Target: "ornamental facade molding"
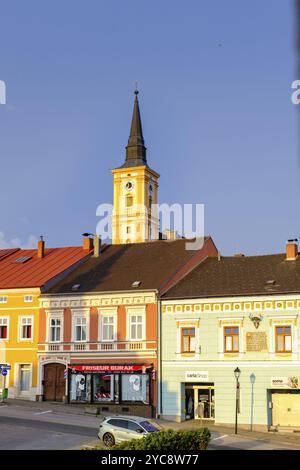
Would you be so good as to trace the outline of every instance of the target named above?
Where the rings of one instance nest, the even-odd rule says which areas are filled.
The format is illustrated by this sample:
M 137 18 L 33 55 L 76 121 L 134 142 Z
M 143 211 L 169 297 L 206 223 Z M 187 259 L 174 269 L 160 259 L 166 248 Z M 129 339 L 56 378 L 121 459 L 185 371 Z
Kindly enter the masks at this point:
M 40 299 L 40 308 L 51 309 L 80 308 L 103 307 L 125 305 L 134 305 L 151 304 L 156 302 L 156 297 L 155 293 L 143 294 L 131 293 L 129 294 L 107 295 L 97 295 L 91 296 L 85 295 L 73 297 L 64 296 L 54 297 L 44 297 Z
M 162 313 L 182 313 L 192 314 L 195 313 L 231 313 L 229 314 L 243 312 L 247 313 L 250 312 L 259 312 L 286 311 L 299 311 L 300 307 L 300 297 L 299 299 L 265 300 L 261 301 L 257 300 L 250 301 L 248 300 L 236 302 L 235 301 L 205 302 L 195 301 L 192 303 L 188 303 L 177 302 L 171 303 L 170 301 L 162 302 Z

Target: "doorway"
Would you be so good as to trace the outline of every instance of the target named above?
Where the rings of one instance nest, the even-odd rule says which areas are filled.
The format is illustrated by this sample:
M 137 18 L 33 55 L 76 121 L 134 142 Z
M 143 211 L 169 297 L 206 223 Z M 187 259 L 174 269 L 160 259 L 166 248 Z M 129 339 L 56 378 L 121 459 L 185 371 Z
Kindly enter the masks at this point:
M 44 366 L 44 400 L 51 401 L 62 401 L 65 394 L 65 379 L 64 377 L 65 365 L 56 363 L 51 363 Z
M 186 385 L 185 389 L 186 405 L 186 419 L 196 419 L 215 420 L 215 407 L 214 384 L 207 385 L 209 384 L 198 385 L 200 384 L 192 384 L 190 385 Z
M 300 427 L 300 392 L 277 391 L 272 393 L 273 426 L 281 426 Z

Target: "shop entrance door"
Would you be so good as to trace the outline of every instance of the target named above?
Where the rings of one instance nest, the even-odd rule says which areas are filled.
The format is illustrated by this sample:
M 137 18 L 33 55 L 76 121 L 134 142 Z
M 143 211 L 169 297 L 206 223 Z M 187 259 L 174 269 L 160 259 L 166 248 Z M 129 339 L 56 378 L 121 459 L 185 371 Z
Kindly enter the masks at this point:
M 65 366 L 62 364 L 54 363 L 44 365 L 44 399 L 51 401 L 62 401 L 65 394 L 65 381 L 64 374 Z
M 194 386 L 194 415 L 195 419 L 203 419 L 214 420 L 215 416 L 214 388 L 214 386 L 208 386 L 202 385 L 204 386 Z

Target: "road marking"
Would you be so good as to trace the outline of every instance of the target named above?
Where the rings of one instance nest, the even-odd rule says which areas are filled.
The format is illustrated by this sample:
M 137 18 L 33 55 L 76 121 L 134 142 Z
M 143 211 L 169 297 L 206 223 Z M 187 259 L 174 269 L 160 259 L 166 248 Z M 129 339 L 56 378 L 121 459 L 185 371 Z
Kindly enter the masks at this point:
M 34 413 L 34 415 L 39 415 L 49 413 L 53 412 L 51 411 L 53 410 L 48 410 L 46 411 Z
M 224 435 L 217 437 L 211 440 L 213 440 L 213 441 L 227 437 L 229 436 L 227 435 Z

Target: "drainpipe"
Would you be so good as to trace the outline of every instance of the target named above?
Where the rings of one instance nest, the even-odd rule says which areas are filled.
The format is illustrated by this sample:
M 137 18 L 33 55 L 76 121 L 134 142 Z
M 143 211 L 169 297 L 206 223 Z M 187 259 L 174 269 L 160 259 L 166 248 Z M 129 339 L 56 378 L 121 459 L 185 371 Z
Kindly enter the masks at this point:
M 162 337 L 161 330 L 162 332 L 161 323 L 161 301 L 157 292 L 157 320 L 156 318 L 157 324 L 157 370 L 157 414 L 157 418 L 161 416 L 162 412 L 162 340 L 161 342 Z

